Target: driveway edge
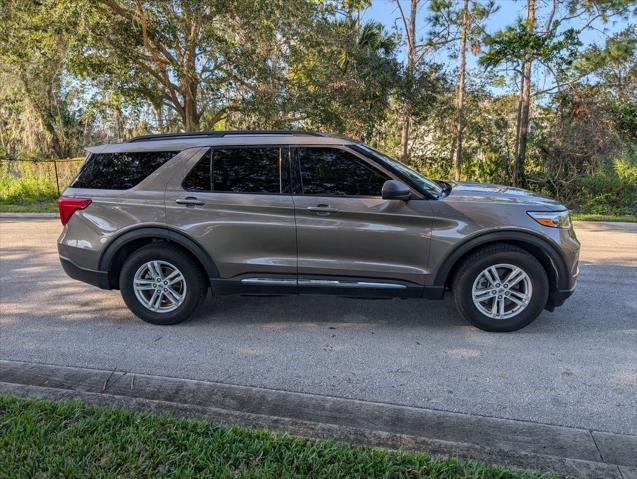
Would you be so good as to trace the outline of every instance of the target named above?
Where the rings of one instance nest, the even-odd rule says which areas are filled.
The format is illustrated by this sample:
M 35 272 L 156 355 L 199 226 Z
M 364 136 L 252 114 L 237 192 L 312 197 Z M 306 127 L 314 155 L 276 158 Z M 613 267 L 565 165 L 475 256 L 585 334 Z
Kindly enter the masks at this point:
M 42 219 L 53 218 L 59 218 L 59 214 L 52 212 L 34 213 L 24 212 L 0 212 L 0 219 L 29 219 L 38 218 Z
M 334 439 L 374 447 L 423 451 L 437 455 L 452 455 L 483 462 L 584 477 L 632 477 L 637 474 L 634 453 L 637 448 L 637 436 L 631 436 L 592 432 L 587 430 L 385 404 L 227 384 L 144 375 L 135 373 L 76 368 L 12 361 L 0 361 L 0 393 L 26 398 L 78 400 L 103 407 L 123 407 L 160 413 L 169 412 L 180 417 L 208 419 L 224 423 L 266 428 L 299 436 Z

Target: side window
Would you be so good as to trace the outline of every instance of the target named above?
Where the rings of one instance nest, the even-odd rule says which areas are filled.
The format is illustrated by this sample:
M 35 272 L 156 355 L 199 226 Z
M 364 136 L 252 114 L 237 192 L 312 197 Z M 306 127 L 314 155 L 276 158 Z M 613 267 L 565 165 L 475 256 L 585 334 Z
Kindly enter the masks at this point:
M 207 192 L 211 191 L 211 167 L 212 165 L 210 152 L 207 152 L 203 158 L 201 158 L 195 166 L 189 173 L 184 180 L 182 185 L 185 190 L 192 191 L 198 191 Z
M 383 173 L 347 151 L 334 148 L 298 148 L 298 155 L 303 195 L 342 196 L 380 196 L 383 184 L 389 177 Z
M 282 189 L 281 160 L 281 151 L 279 147 L 265 147 L 245 148 L 215 148 L 197 163 L 184 180 L 183 185 L 184 189 L 191 191 L 228 192 L 235 193 L 265 193 L 274 194 L 285 193 L 286 187 Z M 283 183 L 287 186 L 287 165 L 284 161 L 284 167 Z
M 161 152 L 124 153 L 96 154 L 91 154 L 83 166 L 75 180 L 71 183 L 70 187 L 75 188 L 122 190 L 131 188 L 135 186 L 169 160 L 180 152 L 174 151 L 163 151 Z
M 213 191 L 220 192 L 265 193 L 281 193 L 280 154 L 280 148 L 265 147 L 261 148 L 240 148 L 214 149 L 212 155 L 213 167 L 212 171 Z

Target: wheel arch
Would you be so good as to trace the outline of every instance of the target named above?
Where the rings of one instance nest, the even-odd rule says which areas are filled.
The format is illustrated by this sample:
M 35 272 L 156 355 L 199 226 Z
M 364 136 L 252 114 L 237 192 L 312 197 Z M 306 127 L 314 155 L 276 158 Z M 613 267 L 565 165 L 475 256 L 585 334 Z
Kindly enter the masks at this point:
M 447 287 L 453 279 L 458 267 L 466 257 L 483 247 L 499 243 L 510 244 L 523 249 L 536 258 L 542 265 L 546 271 L 550 282 L 551 291 L 568 287 L 568 270 L 566 262 L 556 247 L 543 237 L 531 232 L 513 230 L 509 231 L 488 232 L 469 239 L 457 246 L 438 269 L 434 282 L 434 286 Z
M 108 283 L 110 289 L 119 289 L 119 272 L 125 260 L 131 253 L 148 244 L 158 241 L 164 241 L 174 244 L 192 256 L 198 263 L 209 279 L 219 277 L 219 272 L 213 260 L 201 245 L 181 232 L 167 227 L 139 227 L 123 233 L 111 241 L 105 249 L 100 258 L 99 269 L 108 273 Z

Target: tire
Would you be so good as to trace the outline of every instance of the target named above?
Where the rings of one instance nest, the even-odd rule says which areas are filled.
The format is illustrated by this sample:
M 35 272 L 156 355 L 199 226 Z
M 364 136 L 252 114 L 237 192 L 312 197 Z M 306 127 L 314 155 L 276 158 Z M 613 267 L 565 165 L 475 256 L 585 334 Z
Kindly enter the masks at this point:
M 158 325 L 170 325 L 182 322 L 192 314 L 205 296 L 208 288 L 207 281 L 198 264 L 187 254 L 178 248 L 163 243 L 148 245 L 132 253 L 126 260 L 120 273 L 119 282 L 122 296 L 129 309 L 138 317 L 147 322 Z M 156 283 L 158 269 L 163 281 Z M 138 287 L 134 287 L 137 281 Z
M 488 246 L 467 257 L 458 268 L 452 283 L 452 290 L 456 306 L 461 315 L 475 326 L 483 330 L 493 332 L 508 332 L 518 330 L 528 325 L 538 317 L 547 303 L 549 292 L 549 281 L 545 270 L 536 258 L 521 248 L 505 244 Z M 502 282 L 515 272 L 518 267 L 526 276 L 518 272 L 512 279 L 515 285 Z M 496 267 L 497 279 L 492 274 L 490 267 Z M 475 303 L 473 298 L 474 286 L 478 298 Z

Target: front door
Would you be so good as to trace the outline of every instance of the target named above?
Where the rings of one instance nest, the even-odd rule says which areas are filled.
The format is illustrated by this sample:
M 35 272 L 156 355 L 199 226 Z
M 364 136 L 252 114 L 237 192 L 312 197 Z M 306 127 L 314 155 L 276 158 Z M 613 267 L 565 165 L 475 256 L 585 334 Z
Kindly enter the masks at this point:
M 289 169 L 289 146 L 214 147 L 189 160 L 188 172 L 177 174 L 166 190 L 166 223 L 177 228 L 199 243 L 208 253 L 216 265 L 221 277 L 215 286 L 225 290 L 217 292 L 250 292 L 251 288 L 259 292 L 270 292 L 269 286 L 290 286 L 289 292 L 296 292 L 297 251 L 293 201 L 290 192 Z
M 402 200 L 384 200 L 380 193 L 385 180 L 397 179 L 388 171 L 346 147 L 296 147 L 293 151 L 293 173 L 295 184 L 294 200 L 297 231 L 299 290 L 327 288 L 331 292 L 337 288 L 378 289 L 398 290 L 402 287 L 422 286 L 429 273 L 427 269 L 431 218 L 429 201 L 425 199 Z

